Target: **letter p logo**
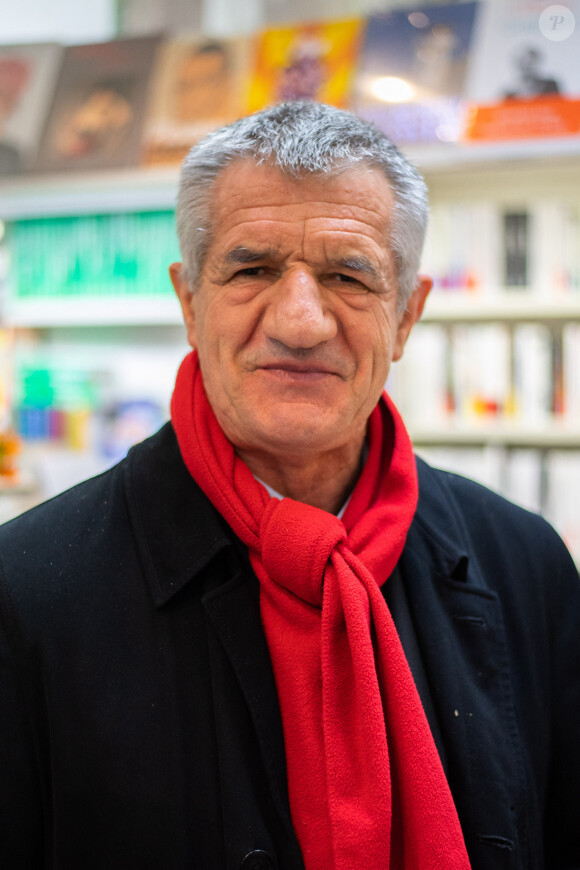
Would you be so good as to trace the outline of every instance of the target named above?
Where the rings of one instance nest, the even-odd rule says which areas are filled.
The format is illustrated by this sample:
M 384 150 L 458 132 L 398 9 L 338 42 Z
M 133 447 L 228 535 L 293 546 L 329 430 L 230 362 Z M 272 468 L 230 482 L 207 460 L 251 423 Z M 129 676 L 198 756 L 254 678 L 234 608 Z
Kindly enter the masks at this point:
M 546 38 L 552 41 L 563 41 L 569 38 L 575 30 L 575 18 L 573 12 L 569 8 L 562 5 L 553 5 L 546 8 L 541 14 L 538 22 L 540 31 Z

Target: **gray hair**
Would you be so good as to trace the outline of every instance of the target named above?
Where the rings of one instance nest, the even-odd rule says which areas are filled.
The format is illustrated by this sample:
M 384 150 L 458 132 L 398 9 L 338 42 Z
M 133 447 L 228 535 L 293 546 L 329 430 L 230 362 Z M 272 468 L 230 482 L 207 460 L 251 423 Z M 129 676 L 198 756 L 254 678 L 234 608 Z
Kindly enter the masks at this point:
M 283 172 L 299 177 L 309 173 L 332 174 L 360 164 L 380 170 L 389 182 L 394 198 L 394 213 L 388 242 L 395 261 L 399 287 L 399 304 L 402 311 L 415 286 L 428 217 L 427 188 L 421 176 L 397 148 L 378 128 L 348 112 L 315 102 L 289 102 L 275 105 L 212 132 L 192 148 L 182 165 L 176 211 L 177 229 L 183 265 L 183 276 L 193 291 L 197 286 L 211 238 L 211 205 L 214 182 L 231 161 L 242 158 L 277 166 Z

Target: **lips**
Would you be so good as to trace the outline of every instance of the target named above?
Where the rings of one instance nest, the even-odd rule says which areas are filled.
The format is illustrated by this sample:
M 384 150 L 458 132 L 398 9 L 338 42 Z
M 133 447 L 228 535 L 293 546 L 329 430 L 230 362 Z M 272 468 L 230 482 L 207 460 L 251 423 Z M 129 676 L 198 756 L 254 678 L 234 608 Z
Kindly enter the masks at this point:
M 298 363 L 280 363 L 278 362 L 259 366 L 258 368 L 264 371 L 285 373 L 291 375 L 325 375 L 323 376 L 333 375 L 338 376 L 337 372 L 325 366 L 318 364 L 311 364 L 302 365 Z
M 308 361 L 273 361 L 260 364 L 256 366 L 255 371 L 261 372 L 271 379 L 283 384 L 299 386 L 307 386 L 322 382 L 328 383 L 330 379 L 345 379 L 338 369 L 331 367 L 326 364 L 310 360 Z

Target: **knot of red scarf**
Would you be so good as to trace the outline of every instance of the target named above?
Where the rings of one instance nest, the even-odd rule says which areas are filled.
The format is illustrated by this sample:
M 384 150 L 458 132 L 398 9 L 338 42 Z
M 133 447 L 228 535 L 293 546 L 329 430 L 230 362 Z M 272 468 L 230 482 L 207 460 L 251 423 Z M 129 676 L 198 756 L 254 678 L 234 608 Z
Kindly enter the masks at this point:
M 386 581 L 400 557 L 417 502 L 417 480 L 411 444 L 398 413 L 385 394 L 371 416 L 368 428 L 369 456 L 341 521 L 324 511 L 287 499 L 271 499 L 237 455 L 221 430 L 205 394 L 196 353 L 188 355 L 179 370 L 171 405 L 172 420 L 184 462 L 195 480 L 249 550 L 251 562 L 260 583 L 260 609 L 278 692 L 284 733 L 290 809 L 307 870 L 386 870 L 468 870 L 470 865 L 454 803 L 406 658 L 379 585 Z
M 316 607 L 322 607 L 323 575 L 335 546 L 347 538 L 345 527 L 339 519 L 316 508 L 286 498 L 281 501 L 272 498 L 266 509 L 261 524 L 261 558 L 263 569 L 272 581 L 285 588 L 301 599 Z

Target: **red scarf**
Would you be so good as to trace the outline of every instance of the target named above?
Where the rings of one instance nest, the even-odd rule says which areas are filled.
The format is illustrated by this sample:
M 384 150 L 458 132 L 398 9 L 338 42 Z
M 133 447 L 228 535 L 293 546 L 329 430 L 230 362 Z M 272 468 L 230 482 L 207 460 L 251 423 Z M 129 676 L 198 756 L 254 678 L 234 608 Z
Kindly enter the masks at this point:
M 283 725 L 292 820 L 308 870 L 386 870 L 466 870 L 470 866 L 452 796 L 397 632 L 379 586 L 387 579 L 399 559 L 417 503 L 417 479 L 411 444 L 401 419 L 386 394 L 371 415 L 368 428 L 369 456 L 341 521 L 323 510 L 286 498 L 270 498 L 225 437 L 206 398 L 196 353 L 191 354 L 181 363 L 171 404 L 172 420 L 184 462 L 198 484 L 248 549 L 261 589 L 261 615 L 277 685 Z

